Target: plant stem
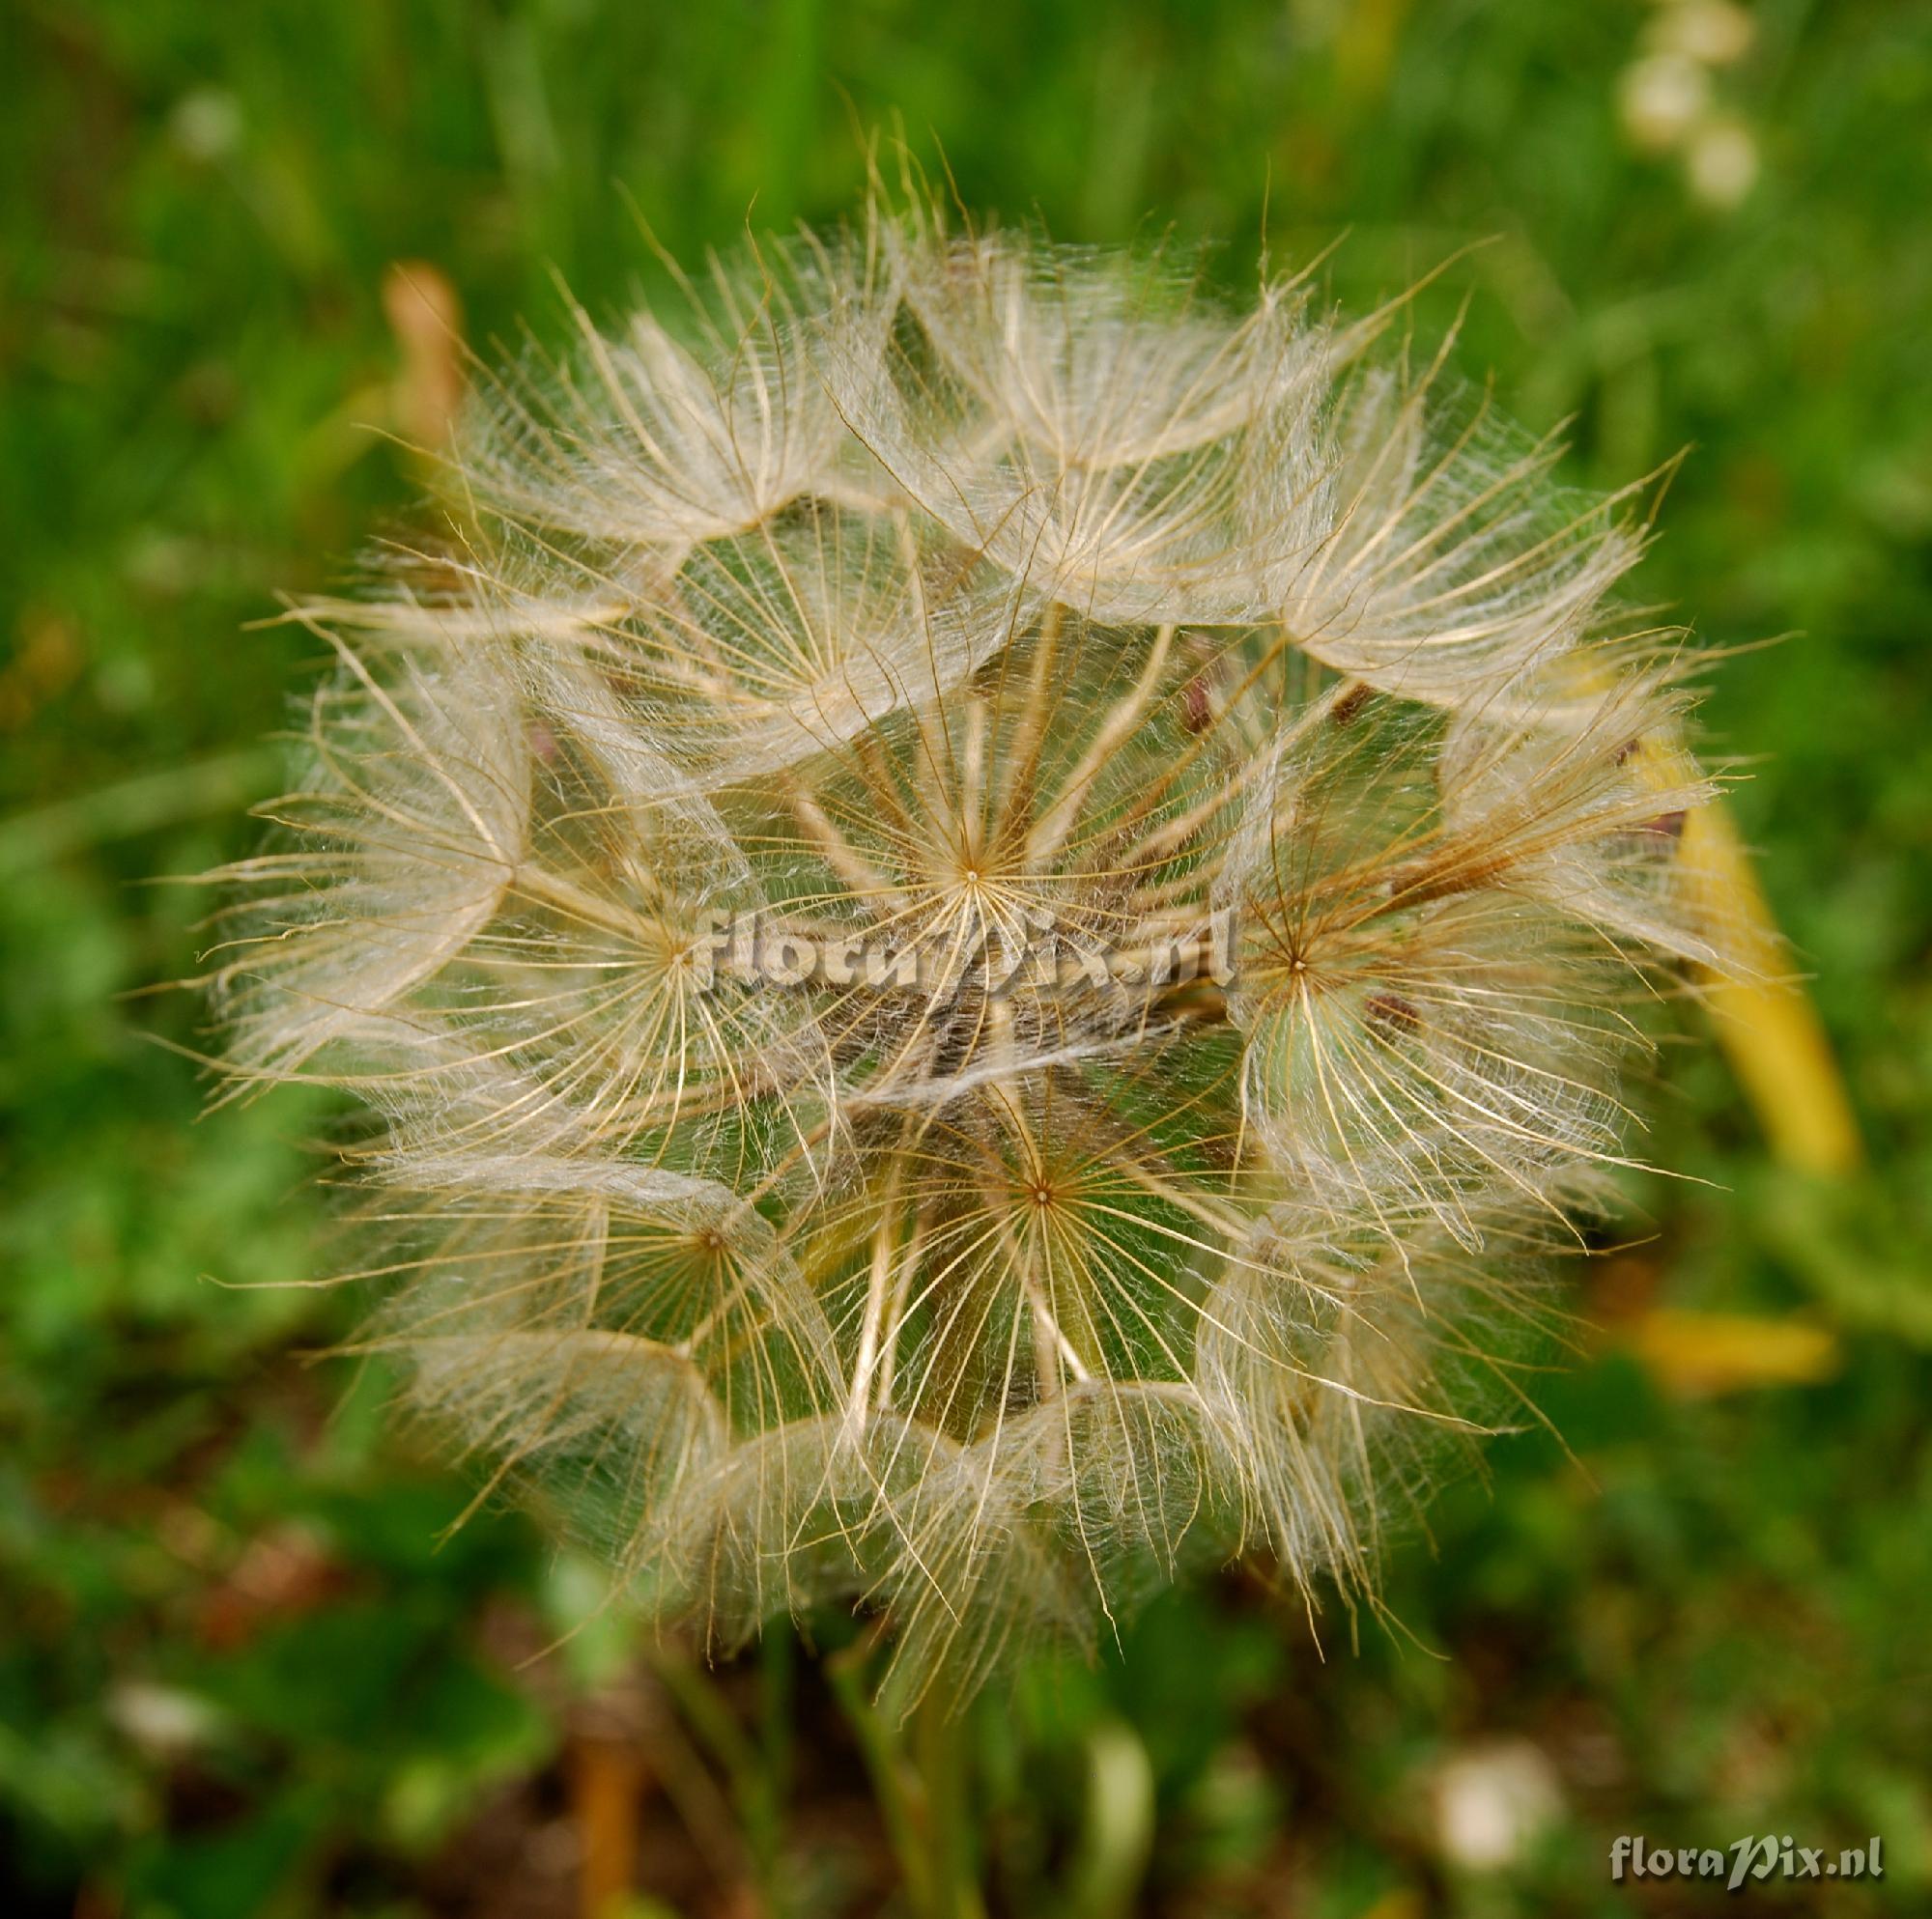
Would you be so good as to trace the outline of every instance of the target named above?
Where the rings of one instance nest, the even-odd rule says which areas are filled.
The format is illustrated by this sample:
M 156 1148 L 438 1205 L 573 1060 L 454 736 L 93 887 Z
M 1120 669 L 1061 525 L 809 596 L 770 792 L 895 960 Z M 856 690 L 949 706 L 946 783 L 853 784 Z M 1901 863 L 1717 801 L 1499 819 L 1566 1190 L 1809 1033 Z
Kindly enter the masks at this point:
M 978 1850 L 972 1826 L 967 1719 L 952 1692 L 936 1682 L 929 1686 L 914 1712 L 911 1729 L 914 1758 L 926 1804 L 937 1900 L 933 1919 L 983 1919 L 984 1905 L 980 1882 Z
M 653 1670 L 684 1720 L 724 1774 L 764 1911 L 780 1919 L 789 1905 L 779 1870 L 784 1799 L 783 1756 L 775 1749 L 768 1718 L 766 1750 L 747 1736 L 698 1658 L 679 1649 L 660 1646 L 648 1654 Z
M 952 1692 L 933 1682 L 907 1714 L 871 1690 L 867 1671 L 873 1641 L 868 1638 L 825 1661 L 824 1670 L 858 1742 L 912 1911 L 921 1919 L 983 1919 L 984 1907 L 971 1825 L 966 1722 Z

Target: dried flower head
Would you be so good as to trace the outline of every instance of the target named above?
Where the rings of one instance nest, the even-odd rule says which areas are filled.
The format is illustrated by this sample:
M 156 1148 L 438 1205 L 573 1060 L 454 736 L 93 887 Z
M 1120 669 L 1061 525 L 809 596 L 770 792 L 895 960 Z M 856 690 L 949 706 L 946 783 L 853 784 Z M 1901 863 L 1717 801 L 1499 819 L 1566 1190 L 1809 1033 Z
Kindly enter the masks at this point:
M 1305 283 L 1267 281 L 1253 313 L 1229 313 L 1168 258 L 1077 252 L 1007 231 L 952 233 L 927 209 L 716 266 L 677 317 L 645 313 L 492 385 L 451 457 L 445 545 L 388 564 L 367 596 L 301 610 L 341 656 L 306 724 L 307 764 L 268 852 L 242 863 L 213 974 L 237 1089 L 303 1076 L 355 1088 L 381 1120 L 363 1160 L 387 1291 L 369 1342 L 404 1361 L 415 1404 L 508 1482 L 606 1549 L 639 1601 L 738 1640 L 775 1611 L 843 1594 L 890 1613 L 904 1674 L 972 1682 L 1016 1636 L 1079 1640 L 1190 1557 L 1261 1549 L 1293 1581 L 1368 1591 L 1388 1506 L 1419 1499 L 1434 1451 L 1518 1397 L 1537 1249 L 1575 1228 L 1622 1154 L 1632 1002 L 1675 962 L 1717 959 L 1677 864 L 1677 824 L 1709 791 L 1678 742 L 1684 703 L 1663 641 L 1623 632 L 1608 595 L 1641 545 L 1618 504 L 1560 493 L 1554 455 L 1380 344 L 1390 314 L 1349 327 L 1319 316 Z

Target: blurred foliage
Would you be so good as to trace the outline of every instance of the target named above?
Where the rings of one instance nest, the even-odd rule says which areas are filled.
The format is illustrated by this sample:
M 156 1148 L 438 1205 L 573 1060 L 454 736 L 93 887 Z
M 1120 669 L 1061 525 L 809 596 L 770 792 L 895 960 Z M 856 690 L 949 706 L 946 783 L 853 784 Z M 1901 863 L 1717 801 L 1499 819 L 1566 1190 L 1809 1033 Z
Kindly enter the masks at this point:
M 259 745 L 317 665 L 311 641 L 244 626 L 331 579 L 420 485 L 384 431 L 409 411 L 381 290 L 398 260 L 445 274 L 478 342 L 558 331 L 554 270 L 602 309 L 656 272 L 626 201 L 675 254 L 854 204 L 867 128 L 897 123 L 976 209 L 1040 212 L 1062 239 L 1115 240 L 1154 219 L 1209 241 L 1230 285 L 1348 237 L 1323 270 L 1354 305 L 1457 256 L 1417 305 L 1424 339 L 1466 314 L 1458 356 L 1536 428 L 1569 417 L 1578 481 L 1621 485 L 1690 446 L 1640 583 L 1732 657 L 1710 673 L 1709 738 L 1752 772 L 1735 804 L 1839 1056 L 1869 1145 L 1870 1171 L 1825 1183 L 1778 1168 L 1713 1048 L 1666 1049 L 1651 1149 L 1696 1182 L 1645 1181 L 1634 1244 L 1578 1274 L 1585 1351 L 1544 1396 L 1557 1430 L 1493 1446 L 1491 1483 L 1453 1487 L 1390 1560 L 1390 1624 L 1301 1613 L 1237 1574 L 1159 1602 L 1098 1671 L 1037 1671 L 972 1715 L 971 1812 L 996 1910 L 1401 1918 L 1737 1910 L 1714 1886 L 1609 1882 L 1614 1834 L 1677 1848 L 1769 1831 L 1833 1848 L 1884 1836 L 1886 1885 L 1767 1882 L 1752 1898 L 1789 1911 L 1922 1910 L 1932 1886 L 1932 1451 L 1927 1425 L 1932 1055 L 1932 9 L 1896 0 L 1068 0 L 946 9 L 891 0 L 717 0 L 703 7 L 349 0 L 331 8 L 20 0 L 10 12 L 0 150 L 0 643 L 3 1213 L 0 1217 L 0 1879 L 10 1912 L 99 1915 L 567 1914 L 614 1844 L 634 1913 L 873 1910 L 892 1876 L 858 1750 L 818 1666 L 785 1636 L 715 1676 L 598 1608 L 596 1577 L 509 1515 L 457 1520 L 470 1493 L 388 1433 L 382 1379 L 305 1361 L 351 1323 L 328 1271 L 327 1198 L 309 1183 L 337 1112 L 287 1098 L 201 1117 L 193 1004 L 139 990 L 192 970 L 202 901 L 168 883 L 242 847 L 275 763 Z M 597 1836 L 611 1802 L 636 1830 Z

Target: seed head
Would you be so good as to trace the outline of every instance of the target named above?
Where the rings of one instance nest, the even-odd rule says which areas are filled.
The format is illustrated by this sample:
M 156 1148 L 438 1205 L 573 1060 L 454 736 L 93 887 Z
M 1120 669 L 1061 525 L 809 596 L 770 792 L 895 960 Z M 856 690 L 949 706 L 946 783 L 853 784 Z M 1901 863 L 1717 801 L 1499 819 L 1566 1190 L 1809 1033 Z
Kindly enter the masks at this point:
M 365 597 L 301 609 L 341 660 L 306 720 L 303 769 L 268 851 L 241 865 L 213 972 L 236 1089 L 302 1077 L 355 1087 L 381 1120 L 361 1162 L 385 1289 L 368 1342 L 402 1361 L 414 1405 L 505 1482 L 605 1549 L 638 1602 L 738 1641 L 774 1612 L 841 1595 L 889 1612 L 909 1683 L 981 1679 L 1008 1645 L 1042 1632 L 1078 1641 L 1190 1560 L 1253 1548 L 1293 1580 L 1369 1592 L 1387 1512 L 1419 1498 L 1434 1448 L 1518 1396 L 1535 1251 L 1575 1228 L 1624 1154 L 1633 999 L 1719 955 L 1659 827 L 1709 797 L 1680 740 L 1685 703 L 1665 642 L 1623 632 L 1608 593 L 1640 546 L 1616 504 L 1558 494 L 1554 453 L 1380 348 L 1390 312 L 1350 326 L 1319 314 L 1307 283 L 1267 281 L 1253 312 L 1230 313 L 1169 257 L 1074 252 L 1023 233 L 952 232 L 921 209 L 715 265 L 680 314 L 640 313 L 608 335 L 573 307 L 574 346 L 491 383 L 451 455 L 443 545 L 386 562 Z

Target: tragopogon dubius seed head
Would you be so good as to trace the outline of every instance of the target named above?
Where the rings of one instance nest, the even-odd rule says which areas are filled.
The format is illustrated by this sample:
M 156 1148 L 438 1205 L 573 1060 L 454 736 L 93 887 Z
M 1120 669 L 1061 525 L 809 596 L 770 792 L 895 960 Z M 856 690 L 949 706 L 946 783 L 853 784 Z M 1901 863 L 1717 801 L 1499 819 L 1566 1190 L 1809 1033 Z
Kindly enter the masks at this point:
M 1230 312 L 1168 256 L 1074 252 L 1022 232 L 950 232 L 927 208 L 717 264 L 681 311 L 633 317 L 489 384 L 451 454 L 443 546 L 386 565 L 366 597 L 299 610 L 337 651 L 272 847 L 238 866 L 213 972 L 235 1089 L 308 1077 L 356 1088 L 382 1120 L 363 1161 L 386 1295 L 368 1342 L 401 1359 L 418 1409 L 564 1524 L 601 1544 L 638 1600 L 737 1641 L 774 1612 L 839 1594 L 888 1611 L 908 1682 L 982 1677 L 1008 1644 L 1041 1631 L 1079 1640 L 1189 1559 L 1255 1548 L 1295 1581 L 1368 1592 L 1386 1511 L 1420 1498 L 1434 1452 L 1520 1395 L 1535 1253 L 1575 1227 L 1625 1152 L 1632 1003 L 1685 964 L 1721 962 L 1666 827 L 1711 792 L 1685 750 L 1674 638 L 1624 631 L 1608 594 L 1641 546 L 1618 504 L 1557 492 L 1553 451 L 1380 345 L 1389 312 L 1350 327 L 1320 315 L 1307 283 L 1268 280 L 1250 313 Z

